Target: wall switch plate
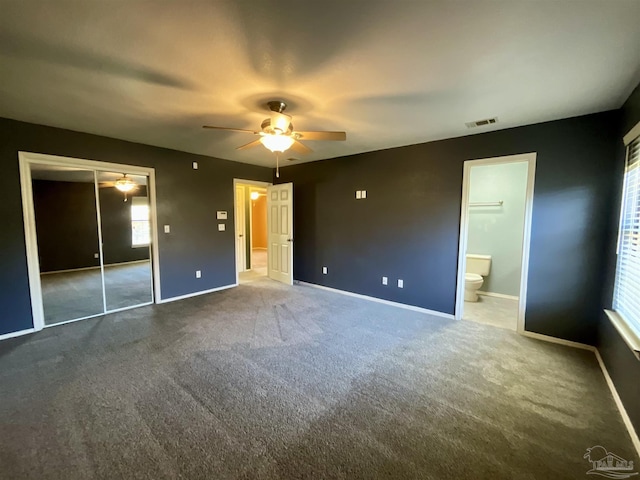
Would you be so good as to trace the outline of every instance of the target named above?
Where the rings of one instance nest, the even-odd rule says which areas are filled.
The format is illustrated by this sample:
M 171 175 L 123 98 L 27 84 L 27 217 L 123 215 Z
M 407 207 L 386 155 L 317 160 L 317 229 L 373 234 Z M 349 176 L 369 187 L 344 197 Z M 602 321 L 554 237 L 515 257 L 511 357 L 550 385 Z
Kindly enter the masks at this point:
M 164 233 L 170 233 L 170 225 L 164 225 Z
M 361 199 L 361 191 L 357 190 L 355 195 L 356 199 Z
M 219 220 L 226 220 L 227 218 L 227 211 L 217 211 L 216 214 L 216 218 Z
M 325 266 L 322 267 L 322 272 L 323 274 L 327 274 L 328 272 L 328 268 Z
M 361 197 L 362 199 L 366 199 L 367 198 L 367 194 L 366 190 L 362 190 L 361 193 Z
M 196 170 L 198 169 L 198 164 L 197 162 L 193 162 L 193 169 Z
M 382 278 L 382 284 L 384 285 L 388 285 L 388 277 L 384 276 Z
M 225 224 L 221 223 L 219 224 L 218 225 L 218 231 L 225 231 Z
M 398 288 L 402 288 L 404 287 L 404 283 L 402 279 L 398 279 Z
M 201 279 L 201 272 L 200 270 L 196 270 L 195 275 L 195 277 L 199 279 L 200 277 Z
M 99 253 L 94 253 L 94 258 L 97 259 L 99 258 Z

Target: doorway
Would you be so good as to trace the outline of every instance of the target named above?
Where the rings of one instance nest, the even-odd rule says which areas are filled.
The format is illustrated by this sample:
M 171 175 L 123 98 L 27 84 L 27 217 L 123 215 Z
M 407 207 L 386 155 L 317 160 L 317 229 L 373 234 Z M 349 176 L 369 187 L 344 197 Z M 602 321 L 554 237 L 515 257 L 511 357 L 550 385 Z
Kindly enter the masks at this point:
M 271 185 L 263 182 L 235 179 L 234 183 L 235 199 L 235 231 L 236 269 L 239 283 L 246 283 L 261 279 L 267 278 L 268 274 L 267 268 L 268 264 L 267 231 L 267 188 Z
M 455 317 L 508 329 L 523 333 L 525 329 L 525 313 L 532 211 L 536 158 L 536 152 L 520 155 L 465 161 L 464 168 Z
M 153 169 L 30 153 L 20 152 L 19 156 L 29 279 L 35 330 L 85 319 L 153 303 L 159 295 L 159 278 L 157 266 L 157 234 L 155 230 L 155 178 Z

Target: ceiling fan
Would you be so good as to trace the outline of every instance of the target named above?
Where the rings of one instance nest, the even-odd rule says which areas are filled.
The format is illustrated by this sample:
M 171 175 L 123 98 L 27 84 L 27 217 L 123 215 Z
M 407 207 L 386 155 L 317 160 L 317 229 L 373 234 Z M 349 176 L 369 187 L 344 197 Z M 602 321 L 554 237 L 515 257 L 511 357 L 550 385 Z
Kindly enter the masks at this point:
M 261 125 L 261 130 L 257 131 L 245 129 L 211 126 L 206 125 L 202 128 L 248 133 L 261 137 L 237 148 L 237 150 L 243 150 L 255 147 L 261 144 L 276 154 L 277 162 L 279 152 L 283 152 L 290 148 L 298 153 L 305 154 L 313 151 L 299 140 L 342 141 L 346 140 L 346 133 L 338 131 L 296 131 L 293 126 L 291 116 L 283 113 L 288 105 L 282 101 L 271 101 L 266 104 L 271 112 L 270 117 L 264 120 Z M 275 175 L 279 176 L 278 170 Z

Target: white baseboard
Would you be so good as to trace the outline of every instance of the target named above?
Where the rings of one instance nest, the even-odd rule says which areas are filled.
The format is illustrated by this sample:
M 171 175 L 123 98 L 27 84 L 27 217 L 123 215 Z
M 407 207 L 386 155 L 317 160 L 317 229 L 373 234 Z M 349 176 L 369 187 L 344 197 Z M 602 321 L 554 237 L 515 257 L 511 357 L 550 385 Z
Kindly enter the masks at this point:
M 63 273 L 67 273 L 81 271 L 100 269 L 100 265 L 96 266 L 85 267 L 70 269 L 44 272 L 40 272 L 40 275 L 46 275 Z M 139 263 L 146 263 L 150 262 L 150 259 L 145 259 L 141 260 L 138 260 L 126 262 L 122 262 L 109 264 L 105 264 L 104 267 L 118 266 Z
M 20 336 L 36 332 L 35 328 L 31 328 L 29 329 L 23 330 L 0 335 L 0 341 Z
M 233 284 L 231 284 L 215 288 L 207 290 L 179 296 L 166 298 L 167 299 L 160 299 L 156 302 L 159 304 L 172 302 L 185 299 L 197 296 L 211 293 L 231 288 L 239 286 L 237 282 Z
M 480 295 L 492 297 L 502 298 L 514 300 L 519 300 L 518 296 L 509 295 L 498 293 L 481 291 L 477 291 L 477 294 Z
M 595 354 L 608 386 L 620 413 L 623 421 L 628 431 L 634 446 L 639 457 L 640 457 L 640 439 L 628 415 L 620 397 L 610 376 L 602 358 L 598 350 L 595 348 Z
M 386 300 L 364 295 L 315 284 L 299 281 L 298 284 L 333 292 L 344 295 L 362 299 L 410 310 L 449 319 L 454 321 L 454 315 L 405 304 Z
M 616 405 L 633 443 L 639 457 L 640 457 L 640 439 L 629 417 L 612 380 L 607 370 L 603 360 L 597 348 L 593 346 L 557 338 L 532 332 L 524 331 L 522 335 L 535 339 L 590 351 L 594 353 Z
M 525 331 L 520 334 L 523 336 L 539 340 L 562 345 L 566 346 L 590 351 L 594 353 L 597 349 L 593 346 L 581 343 L 558 338 L 529 331 Z

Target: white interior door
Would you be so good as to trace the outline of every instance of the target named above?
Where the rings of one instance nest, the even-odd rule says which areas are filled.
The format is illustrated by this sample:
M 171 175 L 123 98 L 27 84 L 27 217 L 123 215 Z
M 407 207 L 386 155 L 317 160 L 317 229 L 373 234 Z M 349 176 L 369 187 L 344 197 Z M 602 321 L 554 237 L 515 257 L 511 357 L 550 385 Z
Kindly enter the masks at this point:
M 245 186 L 236 186 L 235 219 L 236 254 L 237 270 L 238 272 L 242 272 L 246 270 L 246 240 L 245 201 Z
M 293 285 L 293 183 L 287 183 L 267 187 L 267 204 L 268 244 L 268 276 L 273 279 L 289 285 Z

